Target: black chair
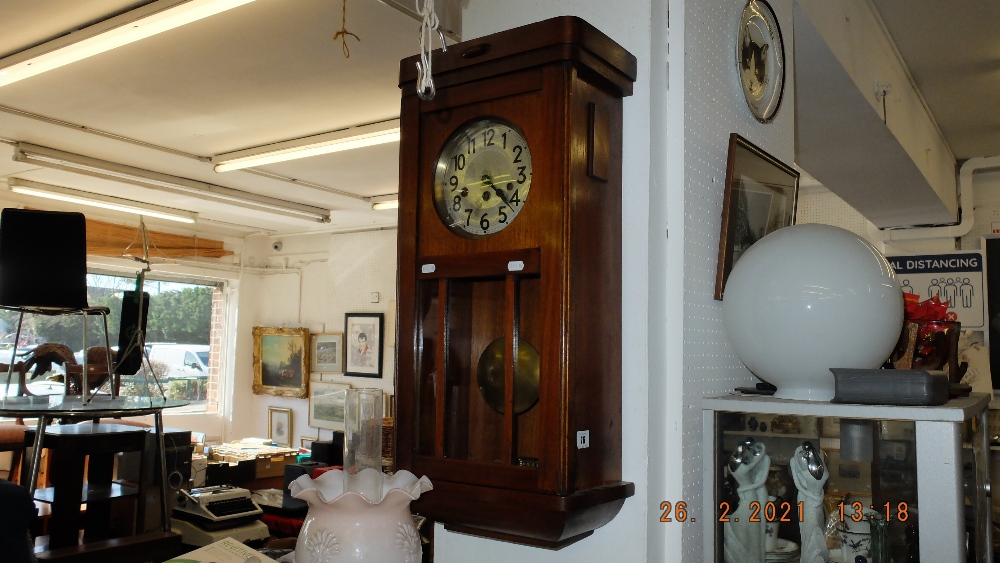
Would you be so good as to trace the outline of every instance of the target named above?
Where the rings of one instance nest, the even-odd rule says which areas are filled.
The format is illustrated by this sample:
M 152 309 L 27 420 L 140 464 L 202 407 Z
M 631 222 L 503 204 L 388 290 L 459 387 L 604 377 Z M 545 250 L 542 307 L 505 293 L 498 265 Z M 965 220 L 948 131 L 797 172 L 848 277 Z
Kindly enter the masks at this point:
M 0 550 L 3 554 L 2 560 L 9 563 L 27 563 L 36 561 L 33 552 L 33 543 L 30 534 L 30 528 L 37 515 L 37 511 L 29 493 L 25 488 L 4 480 L 0 480 L 0 506 L 5 507 L 0 512 Z
M 81 213 L 44 211 L 6 208 L 0 212 L 0 308 L 20 312 L 7 379 L 8 389 L 15 365 L 18 342 L 25 313 L 48 315 L 80 314 L 83 319 L 83 347 L 87 350 L 87 317 L 100 314 L 104 322 L 105 344 L 108 351 L 108 366 L 112 365 L 107 319 L 110 310 L 105 307 L 90 307 L 87 300 L 86 269 L 87 249 L 85 216 Z M 80 387 L 85 400 L 92 385 L 81 382 Z M 85 357 L 82 373 L 88 374 Z M 22 380 L 19 393 L 26 393 Z M 112 396 L 118 392 L 112 384 Z M 70 379 L 67 374 L 67 391 Z M 82 381 L 90 376 L 81 376 Z

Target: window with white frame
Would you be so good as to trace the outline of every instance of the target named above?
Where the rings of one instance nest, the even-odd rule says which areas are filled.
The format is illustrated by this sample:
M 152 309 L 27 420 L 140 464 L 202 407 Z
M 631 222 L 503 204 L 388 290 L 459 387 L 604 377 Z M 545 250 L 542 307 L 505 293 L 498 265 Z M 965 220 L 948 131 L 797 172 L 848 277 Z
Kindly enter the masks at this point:
M 146 377 L 150 365 L 166 397 L 187 400 L 190 405 L 171 413 L 219 413 L 220 381 L 224 321 L 223 284 L 170 281 L 146 277 L 142 289 L 149 294 L 144 350 L 149 360 L 136 374 L 122 376 L 121 394 L 125 395 L 160 394 L 159 388 Z M 63 343 L 75 352 L 77 364 L 83 361 L 83 320 L 79 315 L 53 316 L 26 314 L 16 343 L 18 360 L 26 358 L 36 346 L 48 342 Z M 91 306 L 104 306 L 110 309 L 108 323 L 110 344 L 116 351 L 122 320 L 122 300 L 125 292 L 136 289 L 136 278 L 92 272 L 87 277 L 88 301 Z M 0 310 L 0 362 L 8 362 L 13 352 L 19 313 Z M 36 394 L 62 393 L 63 366 L 55 365 L 51 371 L 28 381 L 28 390 Z M 90 317 L 87 326 L 87 347 L 104 346 L 104 329 L 98 317 Z M 17 393 L 16 385 L 12 385 L 7 394 Z M 105 383 L 103 391 L 110 389 Z

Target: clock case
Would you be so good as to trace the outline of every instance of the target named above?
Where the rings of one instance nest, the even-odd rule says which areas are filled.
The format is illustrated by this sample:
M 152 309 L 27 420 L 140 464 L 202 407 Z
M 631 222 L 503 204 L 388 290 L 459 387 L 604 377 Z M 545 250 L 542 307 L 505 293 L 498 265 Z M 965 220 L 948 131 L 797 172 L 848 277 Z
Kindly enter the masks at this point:
M 435 490 L 413 503 L 413 509 L 453 531 L 554 549 L 576 542 L 614 518 L 635 488 L 621 476 L 621 210 L 622 98 L 631 94 L 637 66 L 635 57 L 579 17 L 559 17 L 436 50 L 432 60 L 436 96 L 428 102 L 415 95 L 417 56 L 401 61 L 400 86 L 402 90 L 398 240 L 398 301 L 396 451 L 397 467 L 431 478 Z M 520 127 L 530 148 L 533 162 L 532 188 L 519 214 L 506 229 L 485 238 L 467 239 L 450 232 L 436 214 L 433 199 L 434 162 L 452 132 L 483 116 L 496 116 Z M 513 412 L 517 339 L 527 339 L 539 352 L 538 402 L 524 413 Z M 504 412 L 489 408 L 476 382 L 477 363 L 488 344 L 504 338 Z

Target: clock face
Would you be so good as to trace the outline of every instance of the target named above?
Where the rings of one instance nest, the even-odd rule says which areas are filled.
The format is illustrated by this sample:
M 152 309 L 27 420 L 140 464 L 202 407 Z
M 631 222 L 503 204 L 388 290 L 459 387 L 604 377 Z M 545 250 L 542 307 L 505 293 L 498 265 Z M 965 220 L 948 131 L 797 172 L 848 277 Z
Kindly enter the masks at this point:
M 522 132 L 511 123 L 495 118 L 486 118 L 468 123 L 460 127 L 449 137 L 435 163 L 434 196 L 435 207 L 440 218 L 451 231 L 466 238 L 480 238 L 500 232 L 512 223 L 527 202 L 532 176 L 532 164 L 530 150 Z

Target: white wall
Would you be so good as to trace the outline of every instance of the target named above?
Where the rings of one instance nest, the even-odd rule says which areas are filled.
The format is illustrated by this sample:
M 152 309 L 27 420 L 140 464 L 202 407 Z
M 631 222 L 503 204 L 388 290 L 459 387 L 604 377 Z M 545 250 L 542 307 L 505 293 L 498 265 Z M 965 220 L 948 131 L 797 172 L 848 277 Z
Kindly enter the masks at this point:
M 231 415 L 226 425 L 225 441 L 252 436 L 266 437 L 268 432 L 267 408 L 271 407 L 290 408 L 293 413 L 293 441 L 296 446 L 302 436 L 316 436 L 318 430 L 308 427 L 308 400 L 253 394 L 252 331 L 253 326 L 288 327 L 306 327 L 312 332 L 344 332 L 344 313 L 353 312 L 374 312 L 388 314 L 395 307 L 396 277 L 396 230 L 384 230 L 371 232 L 280 237 L 258 237 L 244 255 L 247 267 L 239 281 L 237 318 L 235 324 L 236 341 Z M 377 387 L 389 391 L 393 388 L 394 370 L 394 351 L 389 347 L 383 346 L 383 375 L 381 379 L 323 374 L 324 380 L 347 383 L 354 387 Z M 284 245 L 278 253 L 271 249 L 271 243 L 279 240 Z M 379 303 L 371 303 L 371 292 L 379 292 Z M 321 437 L 328 438 L 331 432 L 324 430 Z
M 639 62 L 638 79 L 634 86 L 634 95 L 624 99 L 623 207 L 625 216 L 623 238 L 623 316 L 622 337 L 623 361 L 623 478 L 636 484 L 636 495 L 627 500 L 618 516 L 592 536 L 558 551 L 550 551 L 446 532 L 440 524 L 435 530 L 435 560 L 440 563 L 491 562 L 623 561 L 631 562 L 646 561 L 647 519 L 652 516 L 660 501 L 651 501 L 647 493 L 647 419 L 649 410 L 647 353 L 648 235 L 650 167 L 650 22 L 651 0 L 621 0 L 614 2 L 587 0 L 552 0 L 545 2 L 530 0 L 470 0 L 463 13 L 463 37 L 469 39 L 562 15 L 576 15 L 591 23 L 636 56 Z

